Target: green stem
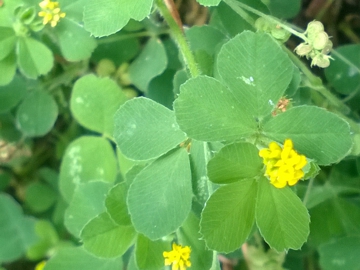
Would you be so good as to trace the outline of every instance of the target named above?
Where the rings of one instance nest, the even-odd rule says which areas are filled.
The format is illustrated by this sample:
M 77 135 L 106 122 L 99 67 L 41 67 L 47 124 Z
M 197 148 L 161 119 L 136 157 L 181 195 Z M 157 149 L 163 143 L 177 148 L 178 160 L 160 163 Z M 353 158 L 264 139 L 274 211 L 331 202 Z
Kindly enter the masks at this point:
M 293 60 L 294 64 L 300 69 L 307 79 L 308 84 L 309 87 L 317 92 L 321 95 L 336 109 L 335 113 L 349 123 L 350 127 L 356 133 L 360 133 L 360 128 L 359 124 L 352 119 L 346 116 L 351 111 L 349 107 L 343 101 L 338 98 L 327 89 L 323 84 L 321 79 L 313 74 L 304 63 L 287 48 L 284 46 L 284 50 L 288 53 L 289 57 Z M 344 57 L 343 61 L 348 61 Z
M 326 88 L 324 87 L 321 79 L 313 74 L 304 63 L 287 48 L 284 45 L 283 48 L 287 53 L 297 67 L 300 69 L 307 79 L 309 84 L 308 86 L 318 92 L 327 99 L 330 103 L 331 104 L 341 112 L 346 114 L 350 112 L 350 109 L 339 99 L 334 95 Z
M 169 26 L 172 34 L 179 47 L 183 57 L 186 65 L 190 71 L 191 77 L 196 77 L 201 74 L 199 70 L 193 54 L 182 30 L 177 23 L 173 17 L 171 13 L 165 4 L 163 0 L 156 0 L 155 2 L 160 12 Z
M 322 7 L 316 16 L 316 18 L 315 19 L 320 21 L 323 17 L 327 11 L 332 5 L 334 1 L 335 0 L 327 0 L 326 3 L 323 4 Z
M 311 192 L 311 190 L 313 186 L 314 180 L 315 178 L 313 177 L 311 178 L 310 178 L 307 188 L 306 192 L 303 199 L 303 203 L 306 207 L 307 202 L 309 198 L 309 196 Z
M 272 22 L 280 26 L 284 29 L 296 36 L 297 36 L 307 42 L 309 42 L 307 38 L 304 34 L 297 31 L 285 24 L 279 20 L 271 16 L 265 14 L 243 3 L 239 2 L 235 0 L 224 0 L 224 2 L 228 5 L 236 12 L 241 16 L 242 16 L 238 11 L 238 7 L 239 7 L 248 11 L 254 14 L 264 18 L 271 22 Z
M 105 38 L 97 40 L 97 43 L 100 44 L 105 44 L 120 41 L 132 38 L 147 37 L 154 37 L 165 34 L 169 34 L 169 30 L 167 29 L 165 30 L 164 30 L 156 32 L 147 31 L 132 33 L 125 34 L 112 36 Z
M 356 33 L 356 31 L 355 33 L 347 22 L 343 22 L 339 24 L 339 30 L 340 30 L 354 43 L 360 44 L 360 39 Z
M 258 248 L 262 250 L 263 252 L 264 248 L 263 239 L 258 230 L 256 230 L 253 235 L 254 237 L 255 242 Z
M 59 75 L 60 76 L 54 77 L 49 81 L 45 81 L 43 84 L 44 89 L 47 89 L 48 92 L 51 93 L 56 90 L 59 86 L 64 85 L 70 85 L 73 80 L 86 72 L 88 68 L 88 64 L 89 64 L 88 60 L 84 60 L 84 61 L 77 62 L 68 66 L 66 70 Z
M 238 2 L 231 1 L 225 0 L 223 1 L 229 6 L 237 13 L 247 22 L 251 25 L 254 25 L 255 23 L 254 19 L 245 12 L 238 4 Z
M 213 255 L 212 268 L 209 270 L 217 269 L 217 267 L 216 267 L 218 263 L 218 261 L 217 252 L 215 251 L 213 251 Z M 214 267 L 216 268 L 213 268 Z
M 204 156 L 206 166 L 205 170 L 206 168 L 206 175 L 208 175 L 207 170 L 207 165 L 209 161 L 210 158 L 210 154 L 208 142 L 203 142 Z M 213 192 L 213 186 L 212 182 L 208 179 L 207 180 L 207 185 L 209 194 L 210 196 Z

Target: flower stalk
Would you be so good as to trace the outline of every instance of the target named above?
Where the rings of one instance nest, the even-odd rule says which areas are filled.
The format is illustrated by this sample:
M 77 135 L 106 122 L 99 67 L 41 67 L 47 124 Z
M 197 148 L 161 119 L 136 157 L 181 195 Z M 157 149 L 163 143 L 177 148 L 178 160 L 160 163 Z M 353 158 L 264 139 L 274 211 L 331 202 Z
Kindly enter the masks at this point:
M 160 12 L 169 26 L 172 34 L 179 47 L 183 57 L 186 65 L 192 77 L 197 77 L 200 73 L 195 58 L 185 37 L 181 23 L 179 23 L 180 20 L 177 14 L 177 11 L 168 3 L 173 1 L 171 0 L 166 0 L 167 5 L 163 0 L 156 0 L 155 2 Z M 169 6 L 171 9 L 170 11 Z

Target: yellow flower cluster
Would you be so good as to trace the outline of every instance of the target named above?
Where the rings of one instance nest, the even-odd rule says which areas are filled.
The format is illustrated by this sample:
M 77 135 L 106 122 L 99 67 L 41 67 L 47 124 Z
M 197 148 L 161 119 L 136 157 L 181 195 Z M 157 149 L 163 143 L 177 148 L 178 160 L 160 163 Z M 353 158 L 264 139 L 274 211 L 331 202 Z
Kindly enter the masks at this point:
M 163 255 L 165 259 L 165 265 L 172 265 L 172 270 L 186 270 L 186 268 L 191 266 L 190 258 L 191 248 L 187 246 L 183 247 L 180 245 L 175 244 L 177 243 L 173 243 L 172 246 L 172 250 L 168 252 L 163 252 Z
M 65 17 L 67 13 L 61 12 L 58 2 L 53 2 L 50 0 L 45 0 L 39 3 L 40 8 L 41 6 L 42 11 L 39 12 L 38 15 L 43 18 L 43 24 L 45 25 L 49 23 L 53 27 L 55 27 L 60 20 L 60 19 Z
M 303 169 L 307 162 L 306 157 L 297 153 L 293 148 L 293 143 L 291 139 L 286 139 L 284 143 L 283 148 L 275 142 L 271 142 L 268 148 L 263 149 L 259 151 L 259 156 L 263 158 L 263 162 L 266 166 L 266 170 L 265 175 L 270 178 L 270 183 L 274 185 L 277 188 L 284 188 L 287 184 L 291 186 L 295 185 L 304 175 Z

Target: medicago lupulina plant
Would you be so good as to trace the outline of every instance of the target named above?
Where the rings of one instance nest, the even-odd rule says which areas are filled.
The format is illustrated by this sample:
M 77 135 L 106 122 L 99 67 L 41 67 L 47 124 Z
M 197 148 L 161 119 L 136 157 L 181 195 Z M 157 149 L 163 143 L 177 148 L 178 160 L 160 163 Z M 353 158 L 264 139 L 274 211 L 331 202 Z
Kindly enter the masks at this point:
M 240 263 L 237 269 L 294 269 L 305 261 L 314 268 L 318 262 L 324 269 L 345 269 L 338 266 L 357 269 L 351 261 L 352 254 L 360 249 L 359 207 L 360 179 L 356 165 L 359 154 L 360 132 L 357 106 L 360 71 L 358 59 L 353 60 L 351 55 L 360 53 L 359 45 L 332 50 L 333 43 L 320 20 L 310 21 L 304 31 L 276 17 L 291 18 L 298 12 L 274 1 L 216 0 L 198 0 L 205 15 L 201 26 L 185 28 L 173 0 L 94 1 L 0 0 L 0 120 L 1 158 L 0 177 L 5 183 L 0 197 L 0 240 L 0 262 L 8 266 L 25 255 L 29 261 L 38 262 L 36 269 L 129 269 L 216 270 L 232 258 Z M 310 69 L 325 70 L 326 85 Z M 302 40 L 291 50 L 287 42 L 292 35 Z M 338 248 L 352 246 L 351 251 L 337 253 Z M 10 194 L 23 204 L 26 215 L 20 210 L 19 205 Z M 27 236 L 12 242 L 15 234 Z M 300 0 L 293 0 L 295 7 L 300 5 Z M 329 84 L 337 93 L 330 92 Z

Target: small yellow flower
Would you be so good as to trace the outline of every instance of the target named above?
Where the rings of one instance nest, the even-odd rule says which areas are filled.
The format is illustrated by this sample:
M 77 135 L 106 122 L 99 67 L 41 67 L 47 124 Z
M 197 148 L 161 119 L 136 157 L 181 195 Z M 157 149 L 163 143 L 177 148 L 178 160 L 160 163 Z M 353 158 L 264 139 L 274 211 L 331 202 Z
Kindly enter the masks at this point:
M 293 143 L 291 139 L 286 139 L 282 148 L 276 142 L 272 142 L 269 144 L 269 148 L 266 148 L 259 151 L 259 156 L 263 158 L 263 162 L 266 166 L 265 175 L 269 177 L 271 184 L 278 188 L 284 188 L 287 184 L 291 186 L 295 185 L 304 175 L 303 169 L 307 162 L 306 157 L 297 153 L 293 148 Z
M 173 243 L 172 246 L 172 250 L 168 252 L 163 252 L 163 255 L 165 259 L 165 265 L 172 265 L 172 270 L 186 270 L 186 268 L 191 266 L 190 258 L 191 248 L 187 246 L 183 247 L 180 245 L 175 244 L 177 243 Z
M 43 270 L 44 266 L 45 268 L 46 262 L 45 260 L 40 262 L 36 265 L 34 270 Z
M 45 0 L 39 3 L 40 8 L 41 6 L 42 11 L 39 12 L 38 15 L 43 18 L 43 24 L 45 25 L 49 23 L 53 27 L 55 27 L 60 20 L 60 19 L 65 17 L 67 13 L 61 12 L 58 2 L 53 2 L 50 0 Z

